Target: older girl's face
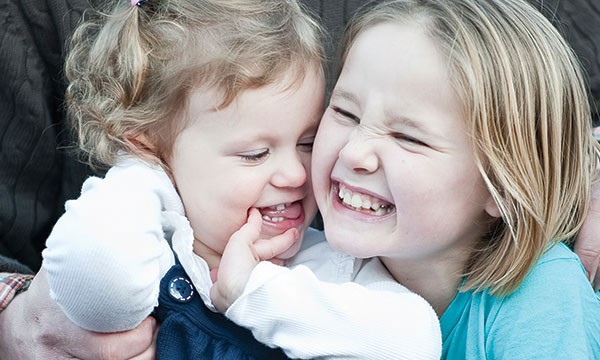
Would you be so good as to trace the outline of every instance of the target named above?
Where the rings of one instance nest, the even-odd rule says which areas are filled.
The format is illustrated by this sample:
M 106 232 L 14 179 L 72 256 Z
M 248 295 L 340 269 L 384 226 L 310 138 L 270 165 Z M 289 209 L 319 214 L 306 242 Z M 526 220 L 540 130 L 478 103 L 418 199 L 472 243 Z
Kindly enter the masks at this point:
M 363 32 L 351 48 L 319 128 L 313 155 L 313 184 L 318 205 L 323 217 L 327 239 L 334 248 L 358 257 L 379 256 L 406 261 L 415 261 L 422 265 L 463 257 L 454 255 L 466 253 L 485 229 L 490 215 L 498 212 L 477 168 L 465 126 L 465 115 L 450 81 L 446 62 L 431 39 L 416 26 L 387 23 L 378 25 Z

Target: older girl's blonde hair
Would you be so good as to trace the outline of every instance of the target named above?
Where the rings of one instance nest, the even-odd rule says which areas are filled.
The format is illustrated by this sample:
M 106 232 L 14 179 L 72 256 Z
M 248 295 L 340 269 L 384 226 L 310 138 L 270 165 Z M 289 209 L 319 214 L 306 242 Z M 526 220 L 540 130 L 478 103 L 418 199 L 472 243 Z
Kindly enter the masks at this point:
M 590 198 L 590 191 L 597 160 L 598 146 L 592 136 L 590 108 L 581 70 L 574 53 L 562 37 L 543 15 L 523 0 L 397 0 L 383 2 L 374 8 L 359 14 L 347 27 L 343 44 L 342 63 L 357 36 L 366 29 L 385 22 L 405 23 L 421 27 L 434 41 L 447 60 L 456 93 L 462 101 L 469 133 L 480 172 L 500 210 L 502 217 L 476 245 L 464 269 L 466 280 L 462 290 L 489 290 L 492 294 L 504 295 L 514 291 L 550 244 L 573 237 L 585 218 Z
M 302 79 L 307 71 L 323 71 L 324 51 L 322 47 L 323 32 L 319 24 L 294 0 L 150 0 L 139 6 L 131 6 L 130 1 L 120 0 L 111 2 L 112 8 L 105 12 L 100 11 L 90 15 L 75 31 L 65 66 L 69 84 L 67 92 L 67 109 L 81 148 L 91 165 L 112 166 L 120 152 L 132 152 L 127 139 L 141 134 L 152 141 L 156 158 L 164 160 L 169 156 L 175 137 L 186 124 L 183 114 L 192 90 L 201 87 L 214 87 L 223 94 L 222 106 L 227 106 L 242 91 L 275 83 L 292 71 L 296 72 L 291 82 Z

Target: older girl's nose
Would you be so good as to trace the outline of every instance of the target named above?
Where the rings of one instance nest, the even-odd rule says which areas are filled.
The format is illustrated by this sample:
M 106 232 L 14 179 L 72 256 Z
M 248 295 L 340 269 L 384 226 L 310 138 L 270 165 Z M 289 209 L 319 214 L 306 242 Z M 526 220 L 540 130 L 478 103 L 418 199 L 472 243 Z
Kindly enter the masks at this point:
M 350 135 L 348 141 L 339 153 L 339 157 L 343 163 L 347 168 L 359 173 L 371 173 L 376 171 L 379 166 L 379 160 L 372 148 L 368 136 L 360 132 L 360 128 L 355 128 Z

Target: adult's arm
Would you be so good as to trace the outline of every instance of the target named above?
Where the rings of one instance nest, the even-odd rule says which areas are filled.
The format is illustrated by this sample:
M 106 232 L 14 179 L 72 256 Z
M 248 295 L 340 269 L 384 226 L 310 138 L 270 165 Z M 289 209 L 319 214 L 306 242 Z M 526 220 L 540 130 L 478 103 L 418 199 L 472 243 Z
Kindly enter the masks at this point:
M 62 75 L 65 44 L 82 12 L 98 0 L 0 0 L 0 99 L 0 200 L 0 272 L 31 273 L 39 269 L 41 262 L 41 251 L 52 226 L 63 211 L 65 200 L 76 196 L 84 179 L 91 171 L 78 162 L 62 147 L 70 143 L 64 120 L 65 116 L 62 102 L 65 85 Z M 154 359 L 154 351 L 151 345 L 156 324 L 153 319 L 146 320 L 137 328 L 129 332 L 110 335 L 87 332 L 70 323 L 63 313 L 49 297 L 44 275 L 40 273 L 27 292 L 19 294 L 0 315 L 0 358 L 5 360 L 22 359 Z
M 153 318 L 146 319 L 136 328 L 125 333 L 105 334 L 95 333 L 84 330 L 71 323 L 53 301 L 49 297 L 45 271 L 42 269 L 33 280 L 28 290 L 18 295 L 0 315 L 0 358 L 5 360 L 40 359 L 78 359 L 89 360 L 122 359 L 147 360 L 154 359 L 155 351 L 153 338 L 158 326 Z

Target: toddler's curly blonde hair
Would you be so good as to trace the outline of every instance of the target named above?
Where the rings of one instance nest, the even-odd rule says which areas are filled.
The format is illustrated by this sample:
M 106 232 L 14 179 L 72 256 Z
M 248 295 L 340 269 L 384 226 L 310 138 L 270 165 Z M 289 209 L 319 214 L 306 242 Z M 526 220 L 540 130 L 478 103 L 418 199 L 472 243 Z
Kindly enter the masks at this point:
M 112 10 L 94 13 L 78 26 L 72 38 L 65 69 L 69 84 L 66 95 L 69 118 L 87 162 L 94 166 L 114 166 L 118 153 L 132 153 L 128 139 L 141 135 L 153 142 L 152 155 L 160 161 L 168 158 L 176 135 L 187 125 L 183 115 L 191 91 L 199 87 L 214 87 L 223 94 L 222 106 L 228 106 L 242 90 L 273 84 L 291 71 L 295 71 L 294 80 L 301 79 L 307 71 L 323 71 L 324 52 L 322 42 L 323 32 L 319 24 L 295 0 L 151 0 L 140 6 L 131 6 L 130 1 L 113 1 Z

